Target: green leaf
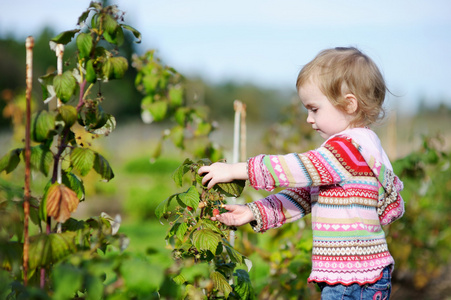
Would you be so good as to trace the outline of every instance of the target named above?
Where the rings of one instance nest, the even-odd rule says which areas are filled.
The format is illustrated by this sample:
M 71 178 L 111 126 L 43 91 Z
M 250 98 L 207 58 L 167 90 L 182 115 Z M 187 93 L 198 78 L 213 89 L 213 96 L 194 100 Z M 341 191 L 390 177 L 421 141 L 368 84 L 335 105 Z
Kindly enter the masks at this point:
M 131 31 L 137 40 L 136 43 L 140 43 L 142 39 L 141 33 L 137 30 L 131 26 L 123 24 L 121 24 L 122 28 L 126 29 L 127 30 Z
M 179 285 L 181 285 L 186 282 L 186 278 L 182 275 L 184 274 L 180 274 L 172 278 L 175 283 Z
M 116 31 L 116 29 L 118 25 L 117 21 L 113 18 L 113 16 L 106 14 L 105 16 L 104 14 L 103 24 L 103 28 L 107 34 L 108 33 L 110 35 L 114 35 Z M 110 40 L 109 42 L 111 42 Z
M 76 108 L 70 105 L 63 105 L 58 108 L 58 117 L 57 115 L 58 120 L 60 120 L 64 121 L 66 127 L 70 127 L 77 121 L 78 115 Z
M 78 147 L 78 148 L 73 149 L 70 157 L 72 166 L 76 168 L 80 173 L 83 176 L 87 175 L 92 168 L 94 167 L 94 163 L 96 154 L 95 152 L 87 148 L 82 148 Z
M 236 269 L 235 274 L 234 274 L 237 278 L 236 284 L 234 289 L 236 293 L 240 296 L 240 299 L 247 299 L 251 300 L 255 299 L 255 295 L 251 280 L 250 279 L 248 272 L 242 269 Z
M 18 165 L 20 161 L 20 155 L 23 149 L 17 148 L 18 149 L 11 150 L 0 159 L 0 172 L 6 171 L 7 174 L 13 171 Z
M 133 294 L 138 296 L 137 299 L 143 299 L 148 298 L 149 294 L 159 289 L 164 279 L 165 271 L 161 265 L 156 264 L 152 264 L 147 260 L 136 256 L 132 256 L 128 259 L 123 260 L 120 266 L 120 272 L 127 288 L 128 293 Z
M 197 126 L 196 130 L 194 134 L 197 136 L 206 136 L 211 132 L 212 128 L 211 124 L 207 122 L 200 122 Z
M 176 235 L 179 240 L 182 241 L 184 240 L 185 233 L 187 232 L 188 227 L 187 223 L 180 223 L 176 231 Z
M 56 75 L 55 73 L 50 73 L 43 76 L 39 77 L 38 81 L 40 82 L 44 101 L 48 100 L 46 99 L 51 99 L 54 95 L 53 80 Z M 51 92 L 52 90 L 52 94 Z
M 101 177 L 107 181 L 108 181 L 115 177 L 113 171 L 108 162 L 103 156 L 98 153 L 96 153 L 94 164 L 94 169 Z
M 181 106 L 183 103 L 183 89 L 178 85 L 176 86 L 171 86 L 169 89 L 169 97 L 171 104 L 175 107 Z
M 225 298 L 228 298 L 229 294 L 231 293 L 233 289 L 232 288 L 222 273 L 215 271 L 210 274 L 211 281 L 212 279 L 214 286 L 214 288 L 224 293 Z M 244 298 L 242 299 L 246 299 L 248 298 Z
M 244 262 L 245 257 L 240 253 L 232 247 L 230 245 L 224 244 L 224 246 L 229 256 L 231 261 L 235 263 L 241 264 L 245 263 Z
M 109 59 L 111 63 L 112 67 L 112 77 L 109 79 L 119 79 L 123 78 L 128 68 L 128 62 L 126 58 L 122 57 L 113 57 Z
M 49 138 L 53 136 L 54 131 L 55 127 L 55 118 L 53 114 L 45 110 L 42 110 L 33 115 L 31 123 L 31 137 L 33 141 L 38 142 L 42 142 Z
M 160 203 L 155 210 L 155 214 L 159 220 L 160 219 L 165 215 L 172 200 L 172 199 L 176 198 L 177 194 L 174 194 L 172 195 Z
M 199 229 L 201 230 L 196 230 L 193 234 L 193 243 L 195 247 L 199 250 L 205 250 L 203 251 L 209 250 L 213 253 L 215 253 L 218 245 L 221 241 L 221 236 L 217 233 L 216 233 L 209 229 Z
M 76 40 L 76 44 L 81 58 L 86 58 L 90 57 L 91 52 L 93 48 L 93 39 L 91 35 L 92 34 L 85 33 L 81 33 L 77 36 Z
M 78 20 L 77 24 L 80 25 L 83 23 L 85 23 L 87 18 L 88 17 L 91 10 L 89 9 L 88 9 L 82 13 L 78 19 Z
M 180 187 L 182 186 L 182 181 L 183 177 L 190 169 L 190 167 L 193 163 L 193 161 L 189 159 L 185 159 L 185 160 L 175 171 L 172 176 L 173 179 L 179 188 Z
M 173 142 L 175 146 L 181 149 L 184 149 L 184 127 L 180 126 L 176 125 L 178 126 L 174 126 L 171 130 L 170 137 Z
M 83 271 L 79 268 L 71 265 L 65 264 L 55 266 L 52 272 L 52 280 L 54 284 L 54 292 L 52 297 L 55 299 L 71 299 L 76 292 L 82 288 L 83 280 Z
M 50 267 L 50 263 L 56 263 L 68 255 L 76 251 L 75 242 L 76 232 L 65 232 L 63 233 L 39 234 L 30 238 L 29 257 L 29 265 L 30 269 L 34 269 L 38 267 Z
M 218 189 L 218 191 L 221 193 L 229 197 L 239 197 L 241 194 L 245 186 L 245 180 L 234 180 L 234 181 L 227 183 L 220 183 L 214 186 Z
M 168 105 L 166 101 L 158 101 L 151 104 L 150 104 L 148 109 L 152 116 L 154 121 L 159 122 L 157 121 L 162 121 L 166 116 Z
M 189 113 L 189 108 L 183 107 L 179 107 L 175 112 L 174 117 L 176 121 L 178 124 L 179 125 L 184 127 L 185 125 L 185 120 L 187 119 L 188 111 Z
M 76 88 L 77 84 L 76 80 L 71 71 L 67 71 L 63 73 L 63 74 L 55 76 L 53 82 L 55 90 L 57 96 L 63 103 L 67 103 L 75 93 Z
M 189 206 L 193 208 L 193 210 L 196 210 L 197 209 L 199 204 L 200 198 L 199 192 L 197 190 L 194 186 L 191 186 L 187 191 L 182 193 L 178 194 L 178 198 L 187 206 Z
M 64 171 L 62 171 L 62 183 L 68 187 L 76 193 L 78 198 L 82 201 L 85 197 L 85 191 L 83 183 L 76 175 L 70 172 L 68 173 Z
M 52 165 L 53 161 L 53 155 L 49 148 L 47 146 L 43 145 L 39 145 L 37 146 L 31 147 L 31 149 L 30 164 L 32 169 L 40 171 L 42 173 L 47 176 L 51 165 Z
M 64 31 L 55 37 L 50 40 L 58 44 L 63 44 L 65 45 L 69 43 L 75 35 L 77 33 L 80 31 L 79 29 L 75 29 L 75 30 Z
M 91 59 L 87 61 L 86 66 L 86 76 L 85 78 L 87 82 L 91 83 L 95 83 L 97 80 L 97 76 L 93 63 L 94 63 L 92 59 Z

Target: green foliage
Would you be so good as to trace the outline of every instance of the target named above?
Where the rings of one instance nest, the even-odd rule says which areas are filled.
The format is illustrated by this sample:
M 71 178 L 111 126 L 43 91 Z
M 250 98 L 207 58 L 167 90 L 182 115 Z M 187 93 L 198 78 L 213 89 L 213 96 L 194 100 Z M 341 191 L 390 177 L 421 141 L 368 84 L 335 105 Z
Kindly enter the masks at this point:
M 53 38 L 50 43 L 52 49 L 58 52 L 59 44 L 68 44 L 75 38 L 77 54 L 73 56 L 75 68 L 63 71 L 59 74 L 51 73 L 40 77 L 44 100 L 58 103 L 48 110 L 38 111 L 31 121 L 31 138 L 35 143 L 31 149 L 31 169 L 39 172 L 47 178 L 48 183 L 39 197 L 29 199 L 30 211 L 25 214 L 23 208 L 23 193 L 9 186 L 0 195 L 0 266 L 9 273 L 10 290 L 7 299 L 48 299 L 50 295 L 56 299 L 71 299 L 79 295 L 86 299 L 96 299 L 115 293 L 104 288 L 105 274 L 91 268 L 98 260 L 108 265 L 108 270 L 126 283 L 131 297 L 140 296 L 155 291 L 162 279 L 151 286 L 141 287 L 142 283 L 150 277 L 162 276 L 158 270 L 148 273 L 149 265 L 134 258 L 113 261 L 100 259 L 99 252 L 115 251 L 119 257 L 128 244 L 128 239 L 117 232 L 121 220 L 104 214 L 83 221 L 70 218 L 70 213 L 76 209 L 80 200 L 85 200 L 85 190 L 81 178 L 93 170 L 105 181 L 113 179 L 115 174 L 106 158 L 90 148 L 90 142 L 85 142 L 86 137 L 96 138 L 102 135 L 108 135 L 115 127 L 115 118 L 104 111 L 101 105 L 105 99 L 100 92 L 93 98 L 90 91 L 94 86 L 110 80 L 122 78 L 128 68 L 128 59 L 118 55 L 116 48 L 124 42 L 124 29 L 130 31 L 139 40 L 141 35 L 135 29 L 122 23 L 123 16 L 116 6 L 103 7 L 100 3 L 92 2 L 87 10 L 80 17 L 77 29 L 66 31 Z M 0 171 L 10 173 L 16 169 L 26 154 L 23 148 L 10 151 L 0 158 Z M 23 231 L 34 233 L 25 244 Z M 21 270 L 23 257 L 28 257 L 23 274 Z M 37 228 L 32 228 L 24 219 L 28 217 Z M 92 19 L 91 26 L 85 21 L 90 14 Z M 26 273 L 29 278 L 22 278 Z
M 448 241 L 451 237 L 451 231 L 448 225 L 451 221 L 451 203 L 447 200 L 451 199 L 451 154 L 440 150 L 440 139 L 425 137 L 421 149 L 414 151 L 405 157 L 394 162 L 393 167 L 404 183 L 404 189 L 402 193 L 406 205 L 404 217 L 390 226 L 387 236 L 390 250 L 395 258 L 398 274 L 404 274 L 404 278 L 409 278 L 409 284 L 418 290 L 422 289 L 438 276 L 443 268 L 450 262 L 451 247 Z
M 144 95 L 141 102 L 142 118 L 145 123 L 158 122 L 168 120 L 172 120 L 176 123 L 169 129 L 164 131 L 161 138 L 160 143 L 157 147 L 153 156 L 155 159 L 161 155 L 163 141 L 169 138 L 177 148 L 184 150 L 198 158 L 203 157 L 207 157 L 214 161 L 219 160 L 222 154 L 220 149 L 208 137 L 215 129 L 214 123 L 209 121 L 205 106 L 193 105 L 188 105 L 186 99 L 186 84 L 184 78 L 173 67 L 163 66 L 159 58 L 157 58 L 154 51 L 149 51 L 139 57 L 135 57 L 133 64 L 138 72 L 135 81 L 136 88 Z
M 236 266 L 245 264 L 247 259 L 230 245 L 228 240 L 230 228 L 219 222 L 210 219 L 213 215 L 213 209 L 220 209 L 225 202 L 223 190 L 239 196 L 245 184 L 241 181 L 234 181 L 221 188 L 216 186 L 209 190 L 201 184 L 201 177 L 197 172 L 200 166 L 210 164 L 209 160 L 205 159 L 194 162 L 188 159 L 174 172 L 173 179 L 179 186 L 183 185 L 185 175 L 191 174 L 187 191 L 171 195 L 158 206 L 155 211 L 156 217 L 167 219 L 171 226 L 165 239 L 173 246 L 173 253 L 177 268 L 171 271 L 174 281 L 185 288 L 185 298 L 194 299 L 202 294 L 203 289 L 207 298 L 222 297 L 236 299 L 253 299 L 253 289 L 246 270 L 235 270 Z M 231 280 L 236 282 L 230 285 Z M 238 277 L 234 281 L 234 275 Z

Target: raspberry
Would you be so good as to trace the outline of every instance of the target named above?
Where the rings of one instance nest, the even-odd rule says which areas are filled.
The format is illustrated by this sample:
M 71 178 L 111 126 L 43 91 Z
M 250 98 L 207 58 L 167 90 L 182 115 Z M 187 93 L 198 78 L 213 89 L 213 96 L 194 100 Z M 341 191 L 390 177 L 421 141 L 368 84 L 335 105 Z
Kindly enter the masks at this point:
M 187 210 L 190 211 L 194 210 L 193 209 L 192 207 L 188 206 L 187 205 Z
M 214 209 L 213 212 L 213 216 L 215 216 L 215 217 L 220 214 L 219 209 Z

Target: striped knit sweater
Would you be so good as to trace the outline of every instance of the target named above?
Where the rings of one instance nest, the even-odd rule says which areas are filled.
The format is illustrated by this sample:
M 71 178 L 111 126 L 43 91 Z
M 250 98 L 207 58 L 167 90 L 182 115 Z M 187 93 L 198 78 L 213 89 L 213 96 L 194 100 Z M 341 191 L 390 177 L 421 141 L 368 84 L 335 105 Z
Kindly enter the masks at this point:
M 383 268 L 395 263 L 388 249 L 384 232 L 381 227 L 401 217 L 404 211 L 404 203 L 399 193 L 402 189 L 402 183 L 394 173 L 376 135 L 370 130 L 363 127 L 345 131 L 328 139 L 320 148 L 302 154 L 274 155 L 260 155 L 248 160 L 249 182 L 255 188 L 271 191 L 276 187 L 287 187 L 281 192 L 248 204 L 257 220 L 251 223 L 255 231 L 261 232 L 295 221 L 309 213 L 312 214 L 313 241 L 312 270 L 308 281 L 348 285 L 356 282 L 361 285 L 374 282 L 380 279 Z M 365 148 L 360 147 L 357 142 L 365 143 Z

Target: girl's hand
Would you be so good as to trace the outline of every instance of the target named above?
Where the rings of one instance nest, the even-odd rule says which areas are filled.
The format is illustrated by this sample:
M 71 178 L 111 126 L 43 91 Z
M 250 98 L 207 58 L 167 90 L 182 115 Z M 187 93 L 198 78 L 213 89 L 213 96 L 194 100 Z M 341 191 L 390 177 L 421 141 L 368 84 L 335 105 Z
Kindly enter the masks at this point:
M 245 205 L 224 205 L 223 207 L 229 211 L 210 218 L 214 221 L 219 221 L 224 224 L 228 226 L 241 226 L 247 224 L 255 219 L 253 214 L 249 207 Z
M 221 163 L 214 163 L 208 166 L 203 166 L 199 168 L 198 173 L 200 175 L 205 174 L 202 180 L 202 184 L 207 186 L 208 189 L 211 189 L 215 184 L 219 183 L 223 183 L 230 182 L 237 179 L 248 179 L 248 176 L 246 168 L 246 163 L 237 163 L 233 164 Z

